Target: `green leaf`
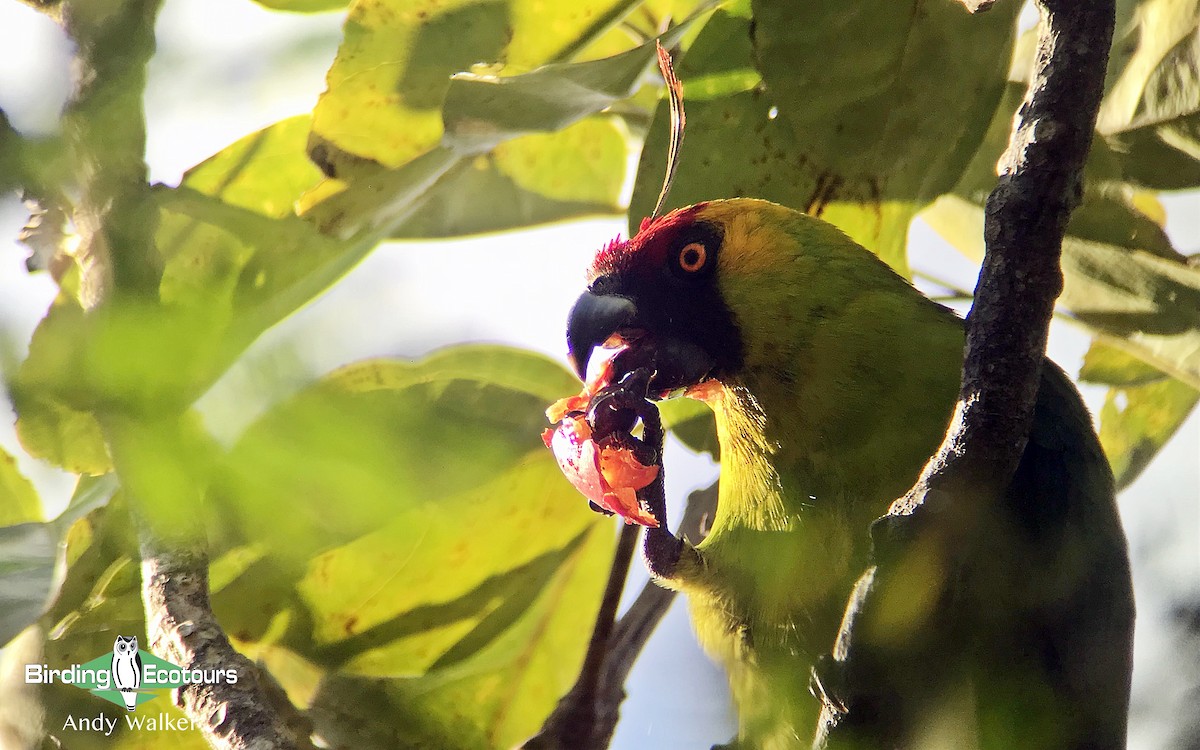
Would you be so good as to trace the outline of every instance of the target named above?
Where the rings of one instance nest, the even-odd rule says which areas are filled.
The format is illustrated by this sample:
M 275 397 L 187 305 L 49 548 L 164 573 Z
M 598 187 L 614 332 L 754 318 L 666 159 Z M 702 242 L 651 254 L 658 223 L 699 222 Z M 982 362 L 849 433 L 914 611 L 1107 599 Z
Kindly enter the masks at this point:
M 1119 182 L 1119 156 L 1104 148 L 1094 148 L 1087 166 L 1083 200 L 1070 219 L 1063 245 L 1064 290 L 1058 307 L 1093 331 L 1104 335 L 1106 342 L 1185 382 L 1200 385 L 1200 270 L 1190 266 L 1171 244 L 1158 221 L 1162 206 Z M 979 261 L 983 256 L 983 204 L 995 181 L 995 164 L 1007 142 L 1014 112 L 1023 99 L 1025 84 L 1015 81 L 1009 83 L 988 132 L 953 194 L 943 195 L 921 214 L 928 224 L 968 257 Z M 1017 80 L 1027 75 L 1020 61 L 1033 59 L 1032 34 L 1023 36 L 1010 77 Z
M 106 506 L 89 513 L 72 526 L 66 540 L 67 569 L 62 588 L 38 623 L 45 634 L 43 663 L 58 666 L 84 664 L 111 651 L 116 635 L 136 636 L 141 644 L 147 644 L 141 595 L 141 579 L 135 527 L 120 496 Z M 45 730 L 55 744 L 88 750 L 159 747 L 199 748 L 204 746 L 197 732 L 151 732 L 125 729 L 125 709 L 111 704 L 75 686 L 59 682 L 41 687 L 40 696 L 47 717 L 86 716 L 95 717 L 100 714 L 116 722 L 116 729 L 110 737 L 101 732 L 74 731 L 63 726 L 63 719 L 46 723 Z M 168 713 L 178 721 L 182 714 L 172 706 L 168 694 L 163 694 L 141 710 L 138 715 Z M 99 488 L 94 485 L 76 493 L 86 495 Z M 80 507 L 86 503 L 81 496 Z
M 676 207 L 706 200 L 742 196 L 770 199 L 831 221 L 900 270 L 906 269 L 905 250 L 908 222 L 924 203 L 954 184 L 969 160 L 1002 91 L 1017 7 L 1005 4 L 975 19 L 951 3 L 916 1 L 899 3 L 785 5 L 781 3 L 755 3 L 753 29 L 749 2 L 731 3 L 716 11 L 677 66 L 684 89 L 688 129 L 669 206 Z M 630 210 L 631 232 L 653 206 L 662 177 L 667 149 L 667 106 L 661 103 L 644 147 Z
M 868 202 L 929 200 L 953 187 L 987 126 L 1002 91 L 1015 36 L 1018 5 L 999 6 L 973 17 L 956 4 L 932 0 L 876 0 L 872 2 L 807 4 L 798 18 L 794 4 L 777 0 L 757 0 L 752 3 L 755 22 L 752 36 L 758 67 L 782 119 L 819 171 L 828 171 L 846 183 L 833 189 L 834 195 L 857 195 Z
M 499 145 L 492 153 L 461 161 L 424 196 L 419 209 L 392 232 L 393 239 L 458 236 L 505 230 L 596 214 L 618 214 L 623 212 L 620 199 L 628 160 L 628 144 L 622 129 L 613 118 L 588 119 L 557 133 L 531 135 Z
M 242 207 L 276 219 L 293 215 L 296 200 L 321 180 L 323 175 L 308 157 L 306 148 L 312 119 L 308 114 L 285 119 L 241 139 L 192 168 L 185 174 L 182 185 L 217 199 L 228 205 Z
M 664 423 L 679 440 L 690 449 L 699 453 L 709 453 L 714 461 L 720 461 L 720 447 L 716 432 L 715 418 L 712 409 L 702 402 L 691 398 L 677 397 L 659 403 L 659 409 Z
M 70 299 L 60 298 L 50 309 L 33 334 L 28 355 L 9 385 L 14 408 L 18 415 L 16 430 L 20 442 L 27 453 L 74 473 L 99 476 L 112 470 L 111 460 L 99 423 L 89 409 L 71 401 L 78 396 L 79 385 L 76 381 L 80 369 L 79 352 L 86 325 L 82 310 Z
M 107 447 L 94 414 L 97 410 L 136 412 L 183 409 L 208 388 L 256 336 L 326 289 L 374 247 L 374 240 L 344 243 L 320 235 L 310 224 L 294 216 L 272 218 L 250 209 L 232 205 L 186 187 L 156 189 L 152 194 L 160 214 L 155 242 L 164 262 L 158 301 L 129 298 L 113 301 L 89 315 L 68 300 L 55 305 L 34 334 L 29 356 L 13 381 L 14 402 L 20 416 L 18 431 L 27 451 L 79 473 L 100 474 L 112 469 Z
M 349 4 L 350 0 L 253 0 L 260 5 L 275 10 L 302 13 L 313 13 L 342 10 Z
M 1118 490 L 1127 487 L 1135 480 L 1186 420 L 1200 400 L 1200 391 L 1184 382 L 1171 378 L 1164 378 L 1158 381 L 1110 388 L 1100 414 L 1099 439 L 1112 466 Z
M 234 452 L 226 478 L 232 495 L 248 499 L 229 508 L 232 514 L 246 518 L 246 528 L 258 529 L 249 539 L 273 541 L 280 552 L 306 561 L 316 551 L 354 539 L 378 527 L 380 519 L 391 517 L 401 502 L 422 504 L 484 484 L 531 455 L 554 464 L 540 439 L 548 403 L 577 389 L 578 383 L 562 368 L 543 359 L 499 347 L 463 347 L 447 350 L 419 363 L 374 361 L 352 365 L 330 374 L 318 385 L 275 409 L 247 432 Z M 302 455 L 306 466 L 296 466 Z
M 1133 482 L 1186 420 L 1200 398 L 1200 392 L 1187 384 L 1173 378 L 1113 345 L 1097 338 L 1085 355 L 1079 375 L 1079 380 L 1111 386 L 1099 416 L 1099 434 L 1102 445 L 1113 469 L 1118 489 L 1123 489 Z
M 68 539 L 74 523 L 85 515 L 108 502 L 116 488 L 115 482 L 108 479 L 82 478 L 68 507 L 59 517 L 49 522 L 27 522 L 0 527 L 0 600 L 6 604 L 0 611 L 0 645 L 6 643 L 41 617 L 51 599 L 57 597 L 62 589 L 55 589 L 55 571 L 59 558 L 59 545 Z
M 655 39 L 624 52 L 604 59 L 573 63 L 548 64 L 526 74 L 506 77 L 475 73 L 458 73 L 452 78 L 443 109 L 445 129 L 442 144 L 468 154 L 486 151 L 509 139 L 530 133 L 556 131 L 633 95 L 639 87 L 648 67 L 656 58 Z M 709 9 L 705 7 L 657 38 L 666 48 L 676 44 L 692 24 Z
M 4 601 L 4 607 L 0 609 L 0 644 L 5 644 L 36 620 L 42 612 L 51 589 L 57 548 L 57 540 L 50 525 L 43 523 L 21 523 L 0 528 L 0 601 Z
M 5 451 L 0 450 L 0 527 L 42 520 L 41 504 L 36 491 L 30 481 L 21 474 L 13 457 Z
M 487 581 L 464 595 L 414 609 L 386 623 L 397 634 L 414 627 L 423 631 L 414 637 L 413 651 L 429 651 L 422 661 L 437 656 L 420 674 L 383 679 L 347 674 L 331 675 L 322 682 L 310 712 L 323 734 L 341 746 L 372 748 L 413 747 L 495 748 L 512 747 L 535 732 L 576 677 L 599 598 L 604 573 L 611 559 L 614 538 L 607 524 L 600 524 L 560 548 L 544 554 Z M 452 638 L 439 638 L 437 631 L 444 629 Z
M 1117 155 L 1125 179 L 1154 189 L 1183 189 L 1200 185 L 1200 58 L 1200 4 L 1193 0 L 1157 0 L 1138 3 L 1135 12 L 1125 15 L 1129 22 L 1124 29 L 1119 28 L 1097 128 Z
M 1073 224 L 1063 244 L 1064 291 L 1058 304 L 1075 319 L 1106 338 L 1106 342 L 1195 387 L 1200 387 L 1200 270 L 1167 257 L 1168 253 L 1126 247 L 1131 234 L 1120 234 L 1107 242 L 1083 239 L 1073 234 Z M 956 195 L 942 196 L 921 216 L 952 245 L 973 259 L 983 257 L 983 208 Z M 1135 208 L 1126 203 L 1123 210 L 1134 219 Z
M 525 70 L 551 60 L 608 27 L 633 5 L 621 0 L 585 0 L 551 5 L 533 0 L 470 2 L 459 0 L 355 0 L 351 5 L 344 31 L 344 39 L 327 77 L 328 86 L 314 111 L 314 156 L 329 176 L 343 178 L 369 163 L 394 169 L 433 149 L 442 139 L 441 106 L 452 75 L 481 62 L 503 61 L 510 69 Z
M 20 436 L 28 451 L 78 473 L 101 474 L 111 470 L 111 459 L 94 412 L 101 410 L 183 409 L 199 396 L 257 336 L 331 285 L 373 248 L 378 236 L 343 243 L 324 236 L 291 212 L 294 201 L 321 176 L 305 154 L 306 119 L 292 118 L 239 141 L 189 172 L 181 188 L 157 188 L 150 193 L 159 211 L 155 243 L 163 262 L 158 300 L 119 300 L 88 316 L 64 297 L 41 323 L 13 386 Z
M 1162 380 L 1168 377 L 1159 370 L 1113 346 L 1107 344 L 1100 340 L 1094 340 L 1085 355 L 1079 374 L 1079 380 L 1092 383 L 1116 386 L 1128 386 L 1139 385 Z
M 306 193 L 299 203 L 299 212 L 326 234 L 362 240 L 387 236 L 426 202 L 433 217 L 416 217 L 397 236 L 445 236 L 454 216 L 472 214 L 465 223 L 469 231 L 486 231 L 595 212 L 592 197 L 581 200 L 554 194 L 552 202 L 526 192 L 530 170 L 506 163 L 497 179 L 471 172 L 477 165 L 462 165 L 463 152 L 443 145 L 442 106 L 452 75 L 482 61 L 502 61 L 506 69 L 519 72 L 551 60 L 564 61 L 594 49 L 610 49 L 616 31 L 611 28 L 638 3 L 627 0 L 593 0 L 552 7 L 532 0 L 474 3 L 428 0 L 415 4 L 394 0 L 359 0 L 351 9 L 343 45 L 328 78 L 329 87 L 315 111 L 309 154 L 329 178 Z M 471 211 L 460 187 L 472 191 L 499 187 L 498 210 L 515 212 L 484 219 L 488 206 Z M 560 164 L 566 182 L 573 183 L 592 169 L 588 150 L 574 154 L 585 162 L 581 165 Z M 604 185 L 623 165 L 606 166 Z M 514 147 L 514 153 L 530 153 L 530 144 Z M 505 178 L 512 178 L 520 190 L 510 191 Z M 533 174 L 542 183 L 547 172 L 538 168 Z M 565 127 L 571 120 L 560 120 L 554 127 Z
M 331 673 L 323 681 L 312 712 L 325 733 L 382 732 L 402 746 L 507 746 L 534 731 L 572 681 L 589 634 L 613 548 L 615 525 L 592 511 L 564 478 L 541 440 L 547 404 L 578 389 L 578 381 L 561 366 L 538 356 L 491 345 L 448 348 L 416 364 L 376 359 L 342 368 L 268 414 L 246 432 L 220 470 L 214 497 L 222 523 L 221 544 L 237 556 L 222 558 L 222 583 L 213 603 L 228 629 L 252 648 L 286 650 Z M 354 747 L 376 741 L 355 734 Z

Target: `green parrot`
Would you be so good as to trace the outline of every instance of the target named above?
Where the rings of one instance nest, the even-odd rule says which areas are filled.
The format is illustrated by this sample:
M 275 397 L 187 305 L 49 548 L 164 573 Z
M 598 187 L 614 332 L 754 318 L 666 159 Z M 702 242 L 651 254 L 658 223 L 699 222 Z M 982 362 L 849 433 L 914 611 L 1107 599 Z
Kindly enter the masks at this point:
M 658 398 L 685 390 L 715 411 L 721 462 L 719 503 L 707 537 L 666 566 L 647 560 L 662 584 L 686 593 L 696 637 L 706 652 L 724 666 L 739 716 L 739 731 L 729 747 L 780 750 L 812 746 L 821 704 L 810 684 L 814 664 L 832 649 L 850 592 L 870 560 L 869 525 L 911 486 L 946 431 L 959 391 L 964 324 L 953 312 L 929 299 L 831 224 L 767 201 L 736 199 L 697 204 L 644 223 L 634 238 L 601 248 L 589 269 L 587 290 L 571 310 L 567 328 L 569 357 L 582 379 L 597 346 L 620 344 L 606 377 L 612 383 L 635 371 L 653 371 L 648 390 Z M 1132 647 L 1133 601 L 1126 544 L 1115 506 L 1112 478 L 1085 407 L 1065 374 L 1047 361 L 1028 446 L 994 527 L 1009 530 L 990 541 L 985 568 L 975 573 L 995 598 L 980 603 L 973 670 L 964 686 L 971 740 L 953 740 L 954 746 L 1124 748 Z M 911 735 L 908 747 L 930 747 L 933 741 Z

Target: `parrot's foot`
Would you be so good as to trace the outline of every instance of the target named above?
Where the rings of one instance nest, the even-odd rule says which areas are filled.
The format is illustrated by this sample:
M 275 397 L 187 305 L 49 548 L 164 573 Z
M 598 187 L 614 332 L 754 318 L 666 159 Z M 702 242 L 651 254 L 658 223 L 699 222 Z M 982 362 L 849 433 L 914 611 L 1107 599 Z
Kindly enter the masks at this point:
M 618 440 L 633 451 L 636 458 L 644 465 L 655 464 L 660 468 L 655 481 L 637 491 L 639 502 L 647 508 L 660 525 L 647 528 L 643 543 L 643 557 L 648 569 L 655 578 L 665 583 L 687 578 L 701 566 L 700 554 L 689 542 L 672 534 L 667 528 L 666 505 L 662 464 L 664 432 L 658 406 L 647 398 L 648 384 L 654 372 L 643 368 L 628 373 L 617 383 L 600 390 L 591 400 L 587 412 L 587 420 L 597 440 Z M 631 432 L 640 421 L 642 428 L 642 438 L 634 437 Z
M 705 566 L 701 553 L 688 540 L 673 535 L 665 527 L 647 528 L 643 544 L 643 559 L 650 573 L 661 583 L 670 588 L 676 589 L 685 586 L 689 582 L 700 580 L 702 571 Z

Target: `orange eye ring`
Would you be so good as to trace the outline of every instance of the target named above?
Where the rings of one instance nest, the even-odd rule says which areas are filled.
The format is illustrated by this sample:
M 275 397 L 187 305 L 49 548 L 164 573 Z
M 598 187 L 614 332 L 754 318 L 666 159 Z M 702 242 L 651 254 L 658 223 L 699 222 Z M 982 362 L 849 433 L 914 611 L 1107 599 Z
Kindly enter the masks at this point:
M 690 273 L 695 273 L 703 269 L 707 263 L 708 257 L 707 249 L 703 243 L 697 242 L 693 242 L 684 246 L 680 251 L 678 257 L 678 265 L 684 271 Z

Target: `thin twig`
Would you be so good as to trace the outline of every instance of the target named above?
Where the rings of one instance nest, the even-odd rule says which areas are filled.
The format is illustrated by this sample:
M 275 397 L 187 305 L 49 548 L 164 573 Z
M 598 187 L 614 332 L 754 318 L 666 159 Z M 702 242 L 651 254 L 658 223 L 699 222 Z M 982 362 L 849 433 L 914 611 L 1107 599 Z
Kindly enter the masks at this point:
M 538 733 L 522 745 L 523 750 L 585 750 L 593 747 L 598 718 L 597 699 L 605 673 L 604 667 L 611 635 L 615 626 L 617 610 L 635 549 L 640 527 L 633 525 L 624 525 L 619 536 L 617 550 L 593 631 L 578 678 L 572 688 L 563 696 Z
M 604 748 L 608 746 L 619 717 L 619 708 L 625 697 L 624 685 L 636 661 L 651 636 L 675 599 L 677 592 L 663 588 L 653 580 L 647 582 L 633 603 L 621 618 L 613 634 L 606 660 L 602 688 L 597 698 L 597 710 L 599 726 L 596 732 L 597 747 Z M 719 483 L 714 482 L 710 487 L 691 493 L 679 527 L 679 535 L 686 539 L 698 542 L 704 538 L 706 526 L 716 509 Z

